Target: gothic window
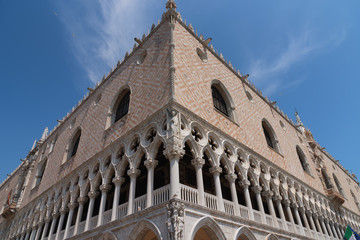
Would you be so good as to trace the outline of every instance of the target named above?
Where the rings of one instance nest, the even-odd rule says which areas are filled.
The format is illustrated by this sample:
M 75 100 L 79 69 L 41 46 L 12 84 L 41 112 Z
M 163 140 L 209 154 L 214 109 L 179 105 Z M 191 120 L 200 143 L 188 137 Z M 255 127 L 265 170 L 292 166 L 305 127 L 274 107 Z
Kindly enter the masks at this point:
M 323 169 L 321 169 L 321 173 L 323 178 L 323 180 L 327 189 L 329 189 L 333 188 L 333 186 L 325 170 Z
M 213 103 L 215 108 L 224 114 L 228 117 L 229 117 L 228 108 L 224 99 L 220 92 L 217 88 L 217 87 L 213 85 L 211 88 L 212 90 Z
M 34 187 L 38 186 L 40 183 L 43 177 L 44 172 L 46 167 L 47 161 L 47 159 L 44 159 L 43 161 L 39 163 L 37 171 L 35 178 L 35 180 Z
M 280 152 L 279 146 L 275 134 L 273 130 L 269 124 L 266 120 L 263 120 L 262 122 L 262 126 L 265 138 L 268 146 L 278 152 Z
M 333 178 L 339 192 L 342 196 L 345 196 L 342 186 L 341 186 L 339 181 L 338 180 L 338 179 L 335 174 L 333 174 Z
M 69 158 L 71 158 L 76 155 L 78 148 L 81 136 L 81 130 L 79 129 L 74 136 L 71 142 L 69 149 Z
M 296 146 L 296 149 L 298 157 L 304 171 L 307 171 L 305 172 L 310 173 L 309 165 L 307 161 L 303 152 L 299 146 Z
M 123 92 L 119 97 L 117 102 L 119 103 L 115 104 L 115 115 L 114 122 L 116 122 L 128 113 L 130 100 L 130 91 L 128 90 L 125 91 L 127 92 Z

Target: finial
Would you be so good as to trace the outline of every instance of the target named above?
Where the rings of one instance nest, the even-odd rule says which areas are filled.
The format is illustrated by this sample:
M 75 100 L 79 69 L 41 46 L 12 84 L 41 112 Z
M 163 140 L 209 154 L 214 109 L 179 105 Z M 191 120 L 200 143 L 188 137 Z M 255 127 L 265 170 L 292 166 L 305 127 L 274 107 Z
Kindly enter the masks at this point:
M 30 151 L 33 151 L 31 150 L 35 149 L 36 143 L 37 143 L 37 139 L 35 139 L 35 140 Z
M 44 141 L 46 138 L 48 134 L 48 127 L 46 127 L 44 131 L 40 140 L 40 141 Z
M 174 0 L 168 0 L 168 2 L 166 4 L 166 8 L 169 9 L 176 9 L 176 4 Z

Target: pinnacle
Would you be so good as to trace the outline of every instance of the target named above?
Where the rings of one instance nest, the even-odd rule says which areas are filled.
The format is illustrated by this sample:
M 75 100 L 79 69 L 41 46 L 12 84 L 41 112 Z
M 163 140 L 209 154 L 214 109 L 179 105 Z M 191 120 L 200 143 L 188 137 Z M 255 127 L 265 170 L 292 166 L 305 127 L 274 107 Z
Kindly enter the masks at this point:
M 176 4 L 174 0 L 168 0 L 168 2 L 166 4 L 166 8 L 169 9 L 174 9 L 175 11 L 176 7 Z

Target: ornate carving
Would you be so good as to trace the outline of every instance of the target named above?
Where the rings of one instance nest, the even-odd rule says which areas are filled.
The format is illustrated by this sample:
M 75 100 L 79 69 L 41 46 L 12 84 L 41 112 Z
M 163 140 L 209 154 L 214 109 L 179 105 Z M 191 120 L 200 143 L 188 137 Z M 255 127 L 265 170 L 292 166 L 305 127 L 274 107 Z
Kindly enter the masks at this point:
M 144 165 L 148 168 L 146 169 L 151 169 L 151 168 L 153 169 L 157 166 L 158 162 L 157 160 L 149 159 L 145 161 L 144 160 Z
M 183 235 L 184 225 L 184 204 L 176 200 L 171 200 L 169 204 L 167 204 L 167 220 L 166 222 L 169 234 L 169 239 L 172 240 L 180 240 L 184 239 Z
M 180 158 L 185 154 L 185 150 L 181 147 L 181 143 L 180 139 L 175 138 L 172 138 L 168 139 L 168 145 L 164 151 L 164 155 L 170 160 L 174 159 L 176 156 L 176 158 Z
M 191 160 L 191 163 L 196 169 L 201 168 L 202 168 L 205 163 L 205 160 L 202 158 L 195 158 Z

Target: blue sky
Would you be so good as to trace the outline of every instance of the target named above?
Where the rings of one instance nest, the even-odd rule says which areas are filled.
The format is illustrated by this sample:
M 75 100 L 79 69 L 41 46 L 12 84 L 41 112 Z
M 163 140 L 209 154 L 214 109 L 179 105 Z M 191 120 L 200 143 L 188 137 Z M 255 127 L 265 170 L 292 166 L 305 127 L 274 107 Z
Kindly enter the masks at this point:
M 358 153 L 360 129 L 359 123 L 360 113 L 358 94 L 360 87 L 360 2 L 356 0 L 340 1 L 324 0 L 310 1 L 304 0 L 252 1 L 234 0 L 214 1 L 196 0 L 177 0 L 177 4 L 183 18 L 206 37 L 213 37 L 212 45 L 243 73 L 250 73 L 250 79 L 271 99 L 277 101 L 280 108 L 292 118 L 296 108 L 305 125 L 310 128 L 316 140 L 347 168 L 360 177 L 360 158 Z M 56 119 L 61 119 L 85 95 L 87 87 L 92 87 L 134 44 L 133 37 L 140 37 L 160 18 L 166 1 L 144 0 L 75 0 L 10 1 L 0 0 L 0 104 L 1 110 L 0 131 L 0 179 L 1 183 L 20 163 L 20 159 L 26 156 L 35 139 L 39 139 L 45 127 L 51 129 L 57 124 Z

